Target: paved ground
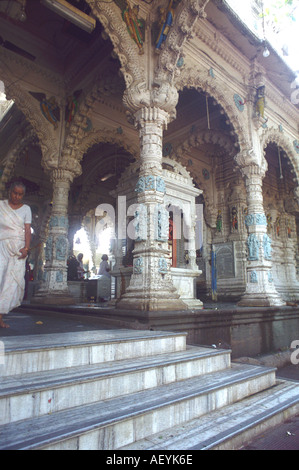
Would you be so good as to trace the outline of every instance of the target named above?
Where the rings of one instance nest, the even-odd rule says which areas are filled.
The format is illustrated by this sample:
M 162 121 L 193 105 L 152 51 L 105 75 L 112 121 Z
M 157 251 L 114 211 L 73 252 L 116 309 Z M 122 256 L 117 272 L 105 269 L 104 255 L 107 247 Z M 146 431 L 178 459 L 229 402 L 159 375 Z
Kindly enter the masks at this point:
M 274 429 L 263 434 L 257 438 L 243 449 L 241 450 L 299 450 L 299 415 L 294 418 L 287 421 Z
M 80 309 L 76 309 L 78 314 L 77 315 L 65 314 L 49 314 L 45 313 L 31 312 L 30 309 L 26 309 L 26 313 L 12 312 L 5 317 L 5 321 L 10 325 L 10 329 L 0 329 L 0 339 L 11 336 L 47 334 L 62 332 L 83 331 L 103 329 L 113 329 L 110 324 L 105 324 L 94 316 L 80 315 Z M 272 430 L 267 432 L 248 444 L 243 450 L 299 450 L 299 415 Z M 277 371 L 278 378 L 299 382 L 299 365 L 289 365 Z
M 288 420 L 284 423 L 265 433 L 259 436 L 252 442 L 247 445 L 243 450 L 299 450 L 299 415 Z M 289 365 L 277 371 L 277 377 L 283 379 L 299 382 L 299 365 Z
M 46 312 L 30 311 L 30 309 L 26 309 L 26 313 L 24 312 L 20 313 L 16 311 L 10 313 L 4 317 L 4 321 L 9 325 L 9 329 L 0 329 L 0 337 L 15 336 L 43 334 L 59 333 L 75 331 L 81 331 L 109 329 L 114 329 L 115 327 L 107 325 L 100 320 L 93 316 L 80 315 L 80 311 L 78 315 L 54 313 L 48 314 Z

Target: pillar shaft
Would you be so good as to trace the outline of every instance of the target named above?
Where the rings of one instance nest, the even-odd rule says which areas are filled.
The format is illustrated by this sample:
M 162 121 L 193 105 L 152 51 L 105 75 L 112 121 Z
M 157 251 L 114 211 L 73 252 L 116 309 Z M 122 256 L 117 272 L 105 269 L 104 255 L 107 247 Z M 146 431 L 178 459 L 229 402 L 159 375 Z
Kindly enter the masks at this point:
M 68 235 L 68 198 L 70 186 L 73 176 L 68 170 L 54 170 L 51 177 L 53 185 L 52 213 L 50 218 L 45 250 L 45 261 L 43 281 L 41 288 L 34 297 L 34 302 L 43 303 L 58 304 L 73 303 L 73 300 L 68 291 L 67 278 Z
M 272 242 L 267 233 L 267 219 L 264 211 L 262 187 L 265 170 L 254 162 L 241 169 L 245 177 L 247 197 L 247 213 L 245 221 L 248 230 L 247 247 L 247 255 L 246 291 L 239 304 L 241 306 L 260 306 L 285 305 L 277 292 L 273 281 L 272 270 Z
M 135 214 L 135 225 L 136 235 L 133 266 L 133 272 L 129 287 L 118 303 L 119 308 L 132 308 L 144 311 L 159 310 L 181 310 L 186 309 L 186 305 L 181 301 L 172 281 L 170 270 L 171 262 L 168 246 L 169 230 L 169 214 L 164 205 L 165 184 L 162 171 L 162 146 L 163 132 L 168 120 L 168 113 L 158 108 L 143 108 L 135 113 L 136 124 L 139 130 L 140 146 L 140 156 L 141 162 L 138 182 L 136 187 L 137 199 L 137 208 Z

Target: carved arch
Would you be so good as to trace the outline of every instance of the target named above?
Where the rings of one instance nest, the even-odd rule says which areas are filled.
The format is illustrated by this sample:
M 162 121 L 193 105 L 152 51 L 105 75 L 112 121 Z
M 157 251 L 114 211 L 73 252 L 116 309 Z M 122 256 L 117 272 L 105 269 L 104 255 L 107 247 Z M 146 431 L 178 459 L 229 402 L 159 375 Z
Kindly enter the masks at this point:
M 5 69 L 1 68 L 1 79 L 4 83 L 8 99 L 12 99 L 18 108 L 24 115 L 26 119 L 31 125 L 39 141 L 39 143 L 42 153 L 42 165 L 46 168 L 45 164 L 47 161 L 51 161 L 53 166 L 56 165 L 56 160 L 58 157 L 58 151 L 55 145 L 56 140 L 54 126 L 49 125 L 41 113 L 40 108 L 37 102 L 27 91 L 23 89 Z
M 113 2 L 105 2 L 90 0 L 86 0 L 89 4 L 93 13 L 98 19 L 102 25 L 107 35 L 110 39 L 121 64 L 121 71 L 123 74 L 127 88 L 135 82 L 145 82 L 143 56 L 139 54 L 137 45 L 134 42 L 129 35 L 125 24 L 122 18 L 120 8 Z
M 270 128 L 265 131 L 261 137 L 261 145 L 263 154 L 263 158 L 266 160 L 265 156 L 266 148 L 269 143 L 273 143 L 282 148 L 286 153 L 291 164 L 296 177 L 297 182 L 297 186 L 299 186 L 299 168 L 298 157 L 294 149 L 293 143 L 290 140 L 285 134 L 274 128 Z
M 35 131 L 32 129 L 27 129 L 24 137 L 17 141 L 8 154 L 5 163 L 2 176 L 0 180 L 0 193 L 4 194 L 6 183 L 12 178 L 15 167 L 18 161 L 21 157 L 22 152 L 25 146 L 29 144 L 40 147 Z
M 170 157 L 163 157 L 162 164 L 167 165 L 173 168 L 173 172 L 178 174 L 182 176 L 190 185 L 193 185 L 193 181 L 189 171 L 186 168 L 182 163 L 175 159 Z
M 76 176 L 81 175 L 81 167 L 79 162 L 81 161 L 83 154 L 89 149 L 86 149 L 86 141 L 98 131 L 90 131 L 88 128 L 89 124 L 89 120 L 92 114 L 93 109 L 97 102 L 104 96 L 109 96 L 119 90 L 120 86 L 120 79 L 115 71 L 110 74 L 107 69 L 104 74 L 104 75 L 95 80 L 96 83 L 79 104 L 75 117 L 68 130 L 64 147 L 62 151 L 62 165 L 66 167 L 66 168 L 70 166 L 76 167 Z
M 189 135 L 188 139 L 184 142 L 177 148 L 175 152 L 178 158 L 182 157 L 184 152 L 188 151 L 192 147 L 197 147 L 201 145 L 208 144 L 218 145 L 225 153 L 233 155 L 237 150 L 234 144 L 227 135 L 219 131 L 205 130 L 206 131 L 195 132 Z
M 248 136 L 246 133 L 246 128 L 248 130 L 247 113 L 238 111 L 237 108 L 235 109 L 233 93 L 224 83 L 208 77 L 208 70 L 204 73 L 194 69 L 186 68 L 176 82 L 176 86 L 179 91 L 181 91 L 185 88 L 190 89 L 196 89 L 205 92 L 219 104 L 228 117 L 239 146 L 239 152 L 245 151 L 251 147 Z
M 86 152 L 93 146 L 100 143 L 110 143 L 124 148 L 124 150 L 131 154 L 134 158 L 138 159 L 140 152 L 138 142 L 136 143 L 136 147 L 133 145 L 131 139 L 127 136 L 122 134 L 118 134 L 114 131 L 105 129 L 96 130 L 88 134 L 82 141 L 80 147 L 78 151 L 78 156 L 81 160 Z

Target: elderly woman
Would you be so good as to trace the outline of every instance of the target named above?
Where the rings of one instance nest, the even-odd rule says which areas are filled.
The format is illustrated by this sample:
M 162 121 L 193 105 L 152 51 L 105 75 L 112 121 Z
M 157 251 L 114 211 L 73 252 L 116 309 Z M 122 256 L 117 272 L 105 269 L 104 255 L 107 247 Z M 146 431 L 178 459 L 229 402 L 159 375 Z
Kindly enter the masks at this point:
M 0 201 L 0 328 L 6 328 L 10 327 L 3 321 L 3 315 L 8 313 L 21 304 L 24 295 L 25 281 L 25 274 L 26 260 L 30 246 L 31 236 L 31 228 L 32 216 L 30 207 L 22 203 L 25 192 L 25 187 L 22 182 L 16 182 L 11 185 L 8 200 Z
M 101 257 L 102 261 L 99 268 L 98 275 L 102 275 L 106 276 L 110 278 L 110 272 L 109 274 L 110 268 L 110 266 L 108 260 L 108 256 L 105 254 Z

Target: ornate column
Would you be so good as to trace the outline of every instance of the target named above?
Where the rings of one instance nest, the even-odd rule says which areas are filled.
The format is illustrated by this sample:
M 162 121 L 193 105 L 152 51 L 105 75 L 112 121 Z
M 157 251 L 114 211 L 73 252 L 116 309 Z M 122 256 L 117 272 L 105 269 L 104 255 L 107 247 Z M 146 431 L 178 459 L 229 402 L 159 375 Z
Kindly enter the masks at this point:
M 267 233 L 267 221 L 263 205 L 262 185 L 266 170 L 266 168 L 257 164 L 254 160 L 240 167 L 245 179 L 247 195 L 247 214 L 245 220 L 248 232 L 247 246 L 248 250 L 247 267 L 246 291 L 238 305 L 241 306 L 273 306 L 285 304 L 278 294 L 274 285 L 272 273 L 272 255 L 271 240 Z
M 172 281 L 170 271 L 171 261 L 168 247 L 169 229 L 169 214 L 164 205 L 165 183 L 162 176 L 162 144 L 163 132 L 169 120 L 169 113 L 164 109 L 154 107 L 143 107 L 134 113 L 136 126 L 139 130 L 140 144 L 140 168 L 139 177 L 136 188 L 137 204 L 135 215 L 135 230 L 136 234 L 133 267 L 133 273 L 129 287 L 116 306 L 125 309 L 136 309 L 144 311 L 171 310 L 184 310 L 188 307 L 181 301 Z
M 74 176 L 70 171 L 62 169 L 54 169 L 51 174 L 51 178 L 53 185 L 53 192 L 52 211 L 49 223 L 49 227 L 45 250 L 45 261 L 43 281 L 42 286 L 34 297 L 33 302 L 37 303 L 52 304 L 70 304 L 74 302 L 68 291 L 67 278 L 68 235 L 68 201 L 70 185 Z

